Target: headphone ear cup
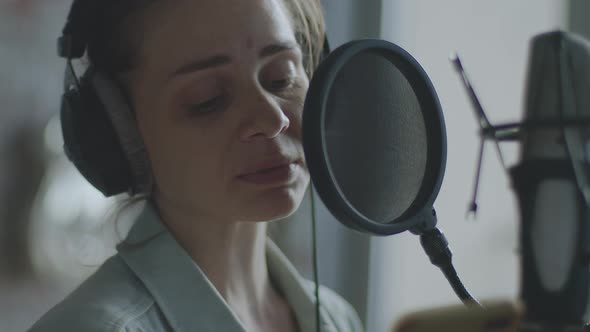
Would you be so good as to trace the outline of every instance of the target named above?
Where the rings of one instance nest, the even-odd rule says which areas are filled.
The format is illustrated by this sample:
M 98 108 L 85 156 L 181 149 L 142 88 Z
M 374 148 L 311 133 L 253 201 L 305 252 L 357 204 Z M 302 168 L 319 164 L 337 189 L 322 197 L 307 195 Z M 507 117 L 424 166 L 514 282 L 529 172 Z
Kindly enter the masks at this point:
M 79 88 L 66 91 L 62 96 L 60 116 L 64 141 L 64 149 L 67 156 L 74 164 L 79 171 L 89 182 L 106 196 L 110 196 L 128 191 L 133 186 L 134 180 L 130 166 L 120 145 L 117 135 L 103 103 L 98 97 L 91 85 L 93 72 L 90 70 L 82 77 Z

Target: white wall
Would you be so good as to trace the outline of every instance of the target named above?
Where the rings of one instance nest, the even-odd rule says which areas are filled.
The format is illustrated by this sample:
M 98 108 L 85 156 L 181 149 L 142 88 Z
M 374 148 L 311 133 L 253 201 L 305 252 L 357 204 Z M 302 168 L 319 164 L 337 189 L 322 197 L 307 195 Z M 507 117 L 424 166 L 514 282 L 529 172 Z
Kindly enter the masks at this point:
M 55 0 L 51 1 L 0 1 L 0 203 L 0 215 L 4 216 L 18 214 L 17 209 L 28 203 L 19 202 L 15 205 L 5 205 L 9 198 L 16 203 L 16 198 L 23 199 L 22 192 L 36 188 L 36 183 L 30 179 L 41 175 L 35 172 L 41 165 L 34 164 L 41 162 L 42 155 L 33 155 L 45 151 L 41 141 L 35 131 L 44 126 L 48 118 L 58 110 L 64 62 L 57 57 L 56 40 L 64 23 L 69 0 Z M 14 265 L 15 257 L 21 259 L 29 255 L 27 237 L 28 224 L 26 219 L 18 220 L 0 217 L 0 331 L 7 332 L 24 331 L 56 302 L 62 298 L 67 290 L 39 279 L 27 270 L 15 271 Z M 15 153 L 15 137 L 27 140 L 33 148 Z M 28 263 L 21 264 L 28 267 Z
M 538 33 L 566 27 L 567 2 L 560 0 L 498 0 L 494 1 L 472 0 L 383 0 L 382 17 L 383 38 L 398 44 L 411 53 L 423 66 L 433 82 L 441 101 L 446 122 L 448 141 L 448 159 L 445 178 L 435 206 L 439 216 L 439 225 L 447 237 L 454 254 L 455 266 L 468 289 L 479 299 L 502 298 L 516 298 L 518 293 L 517 229 L 519 220 L 516 199 L 510 187 L 509 179 L 502 169 L 490 144 L 486 148 L 479 194 L 479 212 L 475 221 L 468 221 L 465 216 L 471 193 L 478 145 L 477 124 L 462 86 L 448 59 L 450 52 L 458 51 L 486 112 L 493 123 L 520 119 L 528 53 L 528 44 L 531 37 Z M 459 302 L 441 273 L 431 265 L 422 250 L 417 237 L 409 233 L 386 238 L 374 238 L 371 245 L 371 264 L 368 312 L 368 332 L 385 331 L 403 314 L 413 310 Z M 517 160 L 517 146 L 503 145 L 510 166 Z

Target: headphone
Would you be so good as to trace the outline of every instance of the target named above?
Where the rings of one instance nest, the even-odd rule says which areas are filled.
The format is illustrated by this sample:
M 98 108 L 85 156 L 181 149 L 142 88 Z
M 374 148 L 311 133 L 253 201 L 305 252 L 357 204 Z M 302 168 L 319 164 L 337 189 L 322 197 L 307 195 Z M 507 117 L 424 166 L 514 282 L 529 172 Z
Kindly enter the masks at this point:
M 104 73 L 90 66 L 78 80 L 71 61 L 83 57 L 87 47 L 86 37 L 77 22 L 87 17 L 86 13 L 91 12 L 92 8 L 84 7 L 87 2 L 74 0 L 61 36 L 58 39 L 58 56 L 68 59 L 64 79 L 64 92 L 61 99 L 60 117 L 63 137 L 65 154 L 83 176 L 90 183 L 107 197 L 126 192 L 131 195 L 139 193 L 150 193 L 153 184 L 148 155 L 136 125 L 130 102 L 125 98 L 122 88 L 116 84 L 116 81 Z M 331 52 L 326 37 L 322 52 L 321 59 Z

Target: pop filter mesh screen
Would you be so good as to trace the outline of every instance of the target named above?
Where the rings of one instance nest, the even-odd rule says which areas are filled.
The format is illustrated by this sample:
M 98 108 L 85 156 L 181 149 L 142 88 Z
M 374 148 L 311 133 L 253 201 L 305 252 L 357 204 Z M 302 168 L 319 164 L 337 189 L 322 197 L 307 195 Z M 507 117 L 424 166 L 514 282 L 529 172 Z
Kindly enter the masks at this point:
M 427 159 L 427 146 L 426 127 L 418 99 L 411 85 L 402 73 L 391 61 L 375 52 L 365 51 L 352 58 L 338 73 L 331 88 L 325 109 L 324 126 L 326 152 L 330 168 L 339 189 L 349 203 L 359 212 L 367 218 L 379 223 L 388 223 L 400 217 L 411 205 L 417 197 L 425 174 Z

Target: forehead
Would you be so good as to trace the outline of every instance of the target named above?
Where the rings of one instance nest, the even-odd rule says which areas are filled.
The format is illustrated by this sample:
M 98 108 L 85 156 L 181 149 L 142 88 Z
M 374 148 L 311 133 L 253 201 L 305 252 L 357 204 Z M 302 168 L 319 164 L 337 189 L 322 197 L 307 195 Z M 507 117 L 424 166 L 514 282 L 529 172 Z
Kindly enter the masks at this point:
M 181 62 L 192 58 L 221 53 L 240 53 L 247 49 L 264 47 L 269 43 L 280 41 L 290 41 L 295 39 L 290 16 L 282 0 L 174 0 L 172 1 L 161 1 L 156 5 L 149 8 L 145 16 L 145 27 L 142 44 L 142 51 L 140 57 L 143 61 L 151 63 L 164 61 L 170 63 Z

